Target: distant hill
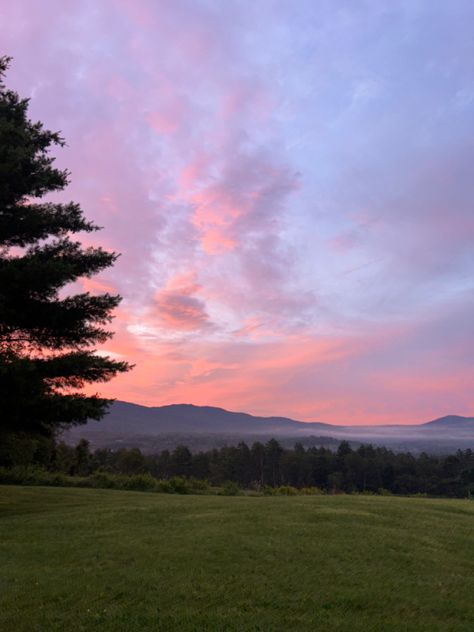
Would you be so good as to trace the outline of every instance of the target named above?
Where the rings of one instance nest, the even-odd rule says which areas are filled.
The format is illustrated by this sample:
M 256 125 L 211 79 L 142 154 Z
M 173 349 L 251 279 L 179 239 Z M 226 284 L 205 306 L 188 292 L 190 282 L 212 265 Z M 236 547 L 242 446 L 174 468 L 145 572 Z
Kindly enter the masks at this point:
M 421 425 L 426 427 L 428 426 L 440 428 L 451 429 L 457 428 L 459 429 L 474 430 L 474 417 L 466 417 L 455 415 L 448 415 L 423 424 Z
M 474 418 L 451 415 L 416 425 L 365 426 L 341 426 L 318 422 L 303 422 L 284 417 L 261 417 L 239 412 L 233 412 L 215 407 L 180 404 L 157 407 L 149 407 L 116 400 L 105 418 L 101 422 L 90 421 L 87 425 L 74 428 L 64 434 L 65 441 L 73 442 L 82 437 L 87 438 L 94 447 L 136 446 L 147 452 L 168 448 L 179 443 L 185 443 L 198 449 L 235 444 L 242 440 L 249 442 L 257 440 L 265 441 L 274 436 L 285 443 L 304 439 L 304 444 L 323 445 L 335 444 L 344 438 L 357 444 L 363 442 L 387 446 L 399 450 L 443 452 L 469 447 L 474 448 Z
M 106 417 L 99 423 L 91 421 L 87 427 L 92 430 L 95 426 L 103 432 L 109 431 L 152 435 L 166 433 L 187 433 L 192 432 L 203 433 L 236 433 L 269 434 L 267 433 L 287 434 L 325 430 L 335 428 L 329 424 L 321 423 L 305 423 L 282 417 L 260 417 L 238 412 L 231 412 L 221 408 L 186 404 L 181 404 L 156 407 L 148 407 L 120 401 L 115 401 Z

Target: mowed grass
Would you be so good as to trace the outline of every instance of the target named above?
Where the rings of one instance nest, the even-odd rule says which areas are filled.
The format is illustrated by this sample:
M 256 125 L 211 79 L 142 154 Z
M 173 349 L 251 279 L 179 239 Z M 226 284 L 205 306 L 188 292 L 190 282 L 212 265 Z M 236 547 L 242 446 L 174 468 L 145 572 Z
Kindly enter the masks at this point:
M 148 631 L 211 632 L 331 631 L 366 632 L 474 631 L 474 501 L 359 496 L 263 497 L 176 496 L 104 490 L 19 487 L 0 488 L 0 631 L 5 632 L 40 632 L 91 630 L 122 632 Z

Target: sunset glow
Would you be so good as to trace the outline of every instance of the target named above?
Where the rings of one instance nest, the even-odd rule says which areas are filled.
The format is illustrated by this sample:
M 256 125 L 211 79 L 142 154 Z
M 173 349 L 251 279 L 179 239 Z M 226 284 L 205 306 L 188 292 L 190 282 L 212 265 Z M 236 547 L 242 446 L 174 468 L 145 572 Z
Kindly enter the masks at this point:
M 416 423 L 447 414 L 474 415 L 474 71 L 474 3 L 370 1 L 205 0 L 27 1 L 0 0 L 1 53 L 14 58 L 7 80 L 12 89 L 31 97 L 30 115 L 64 136 L 68 145 L 58 153 L 58 165 L 71 171 L 71 184 L 60 199 L 75 200 L 103 230 L 83 240 L 122 253 L 116 265 L 104 274 L 84 281 L 85 290 L 118 292 L 124 297 L 112 326 L 116 335 L 101 351 L 136 364 L 135 369 L 91 390 L 119 399 L 149 405 L 193 403 L 252 413 L 345 424 Z

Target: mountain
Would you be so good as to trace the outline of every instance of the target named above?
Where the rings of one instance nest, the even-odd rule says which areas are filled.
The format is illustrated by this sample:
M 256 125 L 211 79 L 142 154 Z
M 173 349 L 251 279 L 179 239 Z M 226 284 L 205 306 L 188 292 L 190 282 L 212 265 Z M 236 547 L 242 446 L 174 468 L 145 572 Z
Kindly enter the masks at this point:
M 323 430 L 335 428 L 329 424 L 319 423 L 305 423 L 282 417 L 259 417 L 244 413 L 226 411 L 222 408 L 184 404 L 172 405 L 157 407 L 148 407 L 120 401 L 116 401 L 111 407 L 108 415 L 99 423 L 91 421 L 87 425 L 88 430 L 92 430 L 96 428 L 102 432 L 111 431 L 116 432 L 153 435 L 165 433 L 237 433 L 266 434 L 270 433 L 285 434 Z
M 474 431 L 474 417 L 466 417 L 455 415 L 448 415 L 423 424 L 421 426 L 428 427 L 432 427 L 441 428 L 449 430 L 458 429 L 469 430 Z
M 341 426 L 318 422 L 303 422 L 283 417 L 261 417 L 239 412 L 231 412 L 221 408 L 180 404 L 157 407 L 148 407 L 117 400 L 111 407 L 108 415 L 100 422 L 90 421 L 84 426 L 78 426 L 64 433 L 63 438 L 68 442 L 74 442 L 83 437 L 89 440 L 93 447 L 139 447 L 146 452 L 158 451 L 183 442 L 196 450 L 225 445 L 233 445 L 243 440 L 248 442 L 267 441 L 274 436 L 286 444 L 297 441 L 303 441 L 305 445 L 335 445 L 343 439 L 356 443 L 372 443 L 389 447 L 396 450 L 439 452 L 454 451 L 459 448 L 474 448 L 474 418 L 451 415 L 420 424 L 410 425 L 366 426 Z

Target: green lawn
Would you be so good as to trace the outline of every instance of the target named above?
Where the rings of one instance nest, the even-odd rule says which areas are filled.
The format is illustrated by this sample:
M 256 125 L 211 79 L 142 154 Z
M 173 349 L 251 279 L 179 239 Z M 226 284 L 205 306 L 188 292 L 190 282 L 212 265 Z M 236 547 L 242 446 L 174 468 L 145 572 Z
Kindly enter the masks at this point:
M 474 630 L 474 501 L 357 496 L 257 497 L 176 496 L 104 490 L 17 487 L 0 486 L 0 631 L 5 632 L 67 632 L 96 630 L 120 632 L 153 631 L 237 632 L 256 631 L 441 632 Z

